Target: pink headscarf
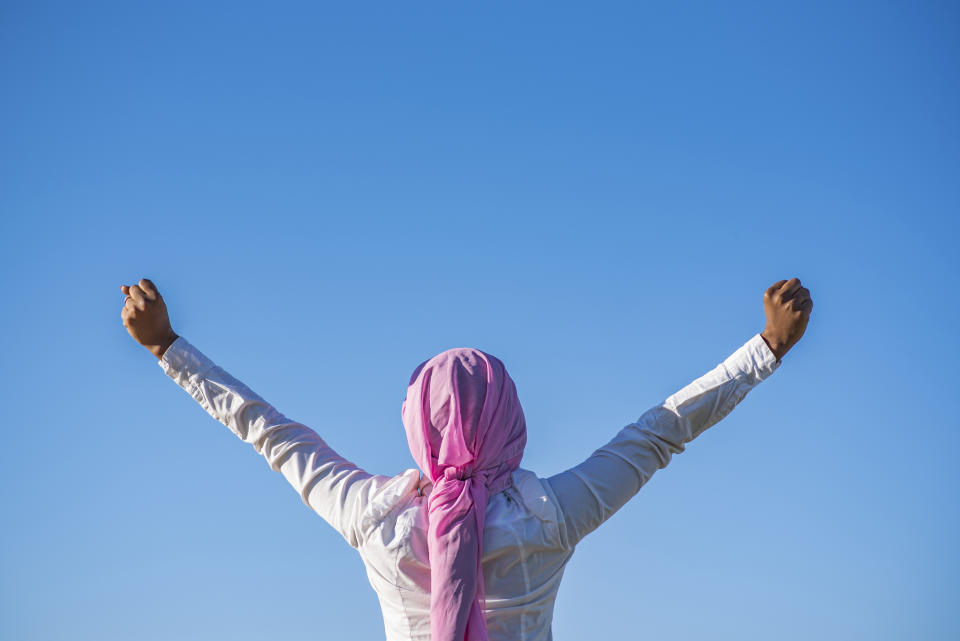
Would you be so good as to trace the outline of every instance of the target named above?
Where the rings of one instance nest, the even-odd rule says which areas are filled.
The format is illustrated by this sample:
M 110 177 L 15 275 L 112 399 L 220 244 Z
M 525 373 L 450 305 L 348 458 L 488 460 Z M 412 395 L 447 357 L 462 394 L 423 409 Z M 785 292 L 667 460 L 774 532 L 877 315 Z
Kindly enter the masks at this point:
M 510 486 L 512 473 L 519 465 L 526 442 L 525 422 L 515 386 L 500 360 L 475 348 L 458 348 L 443 352 L 423 363 L 413 372 L 401 413 L 411 453 L 421 469 L 435 484 L 427 500 L 428 544 L 431 572 L 431 641 L 489 641 L 484 616 L 485 591 L 481 564 L 485 515 L 488 497 Z

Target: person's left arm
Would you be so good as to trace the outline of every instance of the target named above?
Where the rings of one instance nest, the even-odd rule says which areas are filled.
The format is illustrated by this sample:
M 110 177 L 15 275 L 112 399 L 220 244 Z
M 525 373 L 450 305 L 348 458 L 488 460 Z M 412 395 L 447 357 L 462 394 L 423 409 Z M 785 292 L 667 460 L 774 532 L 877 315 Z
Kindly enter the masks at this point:
M 158 358 L 158 363 L 165 373 L 198 402 L 206 412 L 263 455 L 272 469 L 281 473 L 300 495 L 304 502 L 329 523 L 355 548 L 359 545 L 358 520 L 370 498 L 389 477 L 370 474 L 339 455 L 312 429 L 285 416 L 246 385 L 232 376 L 171 329 L 163 299 L 150 281 L 143 278 L 138 285 L 122 287 L 127 296 L 121 317 L 131 336 Z
M 288 418 L 243 383 L 218 366 L 180 335 L 167 349 L 158 363 L 167 375 L 192 396 L 209 414 L 263 456 L 274 471 L 280 472 L 300 495 L 304 502 L 329 523 L 354 547 L 359 546 L 357 527 L 359 517 L 369 498 L 387 478 L 371 475 L 337 453 L 312 429 Z

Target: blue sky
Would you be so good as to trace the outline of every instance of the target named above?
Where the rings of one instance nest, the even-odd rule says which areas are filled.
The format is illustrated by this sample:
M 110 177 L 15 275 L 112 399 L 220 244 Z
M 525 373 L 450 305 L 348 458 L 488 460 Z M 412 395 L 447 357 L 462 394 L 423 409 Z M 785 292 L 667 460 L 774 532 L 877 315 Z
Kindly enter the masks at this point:
M 771 282 L 797 275 L 816 302 L 807 334 L 773 377 L 655 476 L 633 501 L 581 544 L 566 572 L 554 619 L 555 639 L 946 639 L 958 630 L 958 426 L 955 383 L 960 182 L 959 11 L 954 3 L 485 3 L 73 3 L 5 2 L 0 8 L 0 268 L 5 438 L 0 454 L 0 638 L 24 640 L 378 639 L 383 635 L 379 609 L 358 557 L 260 458 L 177 387 L 120 325 L 121 285 L 151 277 L 166 297 L 174 329 L 288 415 L 317 429 L 339 452 L 374 473 L 395 474 L 412 466 L 399 417 L 407 377 L 418 362 L 449 347 L 473 345 L 501 357 L 517 384 L 530 431 L 524 466 L 546 477 L 577 463 L 648 408 L 719 362 L 763 327 L 761 293 Z

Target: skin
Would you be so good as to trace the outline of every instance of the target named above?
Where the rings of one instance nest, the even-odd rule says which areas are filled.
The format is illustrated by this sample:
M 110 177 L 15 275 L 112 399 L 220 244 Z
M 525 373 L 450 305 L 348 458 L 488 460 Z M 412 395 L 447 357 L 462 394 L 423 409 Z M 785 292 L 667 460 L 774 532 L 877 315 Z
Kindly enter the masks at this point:
M 778 361 L 798 342 L 805 332 L 813 305 L 809 290 L 803 287 L 798 277 L 787 280 L 782 280 L 772 285 L 765 291 L 763 299 L 766 318 L 766 325 L 761 335 L 776 357 Z
M 165 302 L 152 282 L 147 279 L 141 279 L 137 285 L 122 285 L 121 290 L 126 296 L 121 313 L 122 323 L 133 339 L 150 351 L 159 361 L 167 349 L 178 337 L 171 327 Z
M 797 278 L 775 282 L 764 292 L 763 301 L 766 323 L 761 335 L 778 361 L 799 341 L 805 331 L 813 305 L 809 292 Z M 165 302 L 154 284 L 149 279 L 141 279 L 138 284 L 121 286 L 121 290 L 126 296 L 121 313 L 123 324 L 133 339 L 150 351 L 159 361 L 167 349 L 178 337 L 171 327 Z

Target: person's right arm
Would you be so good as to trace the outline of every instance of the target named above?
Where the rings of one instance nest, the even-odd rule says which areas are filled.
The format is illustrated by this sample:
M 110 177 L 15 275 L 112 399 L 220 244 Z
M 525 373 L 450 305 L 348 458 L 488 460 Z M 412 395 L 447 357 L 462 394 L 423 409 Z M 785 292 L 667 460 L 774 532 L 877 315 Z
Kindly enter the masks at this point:
M 656 471 L 666 466 L 674 455 L 683 451 L 686 444 L 727 415 L 753 388 L 776 370 L 782 357 L 803 335 L 812 305 L 808 292 L 797 279 L 775 283 L 764 294 L 764 304 L 767 321 L 764 329 L 712 370 L 646 412 L 634 423 L 627 425 L 610 441 L 577 466 L 547 479 L 563 510 L 569 546 L 573 546 L 610 517 L 635 495 Z

